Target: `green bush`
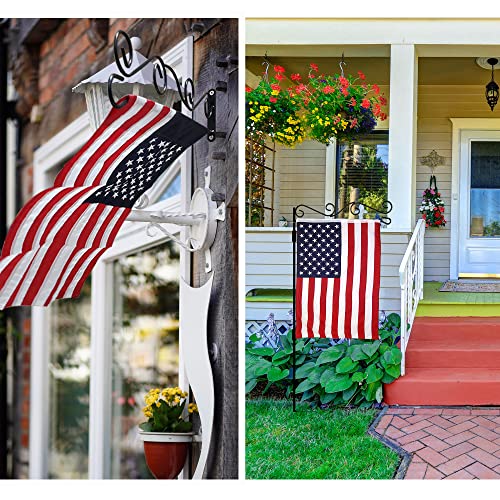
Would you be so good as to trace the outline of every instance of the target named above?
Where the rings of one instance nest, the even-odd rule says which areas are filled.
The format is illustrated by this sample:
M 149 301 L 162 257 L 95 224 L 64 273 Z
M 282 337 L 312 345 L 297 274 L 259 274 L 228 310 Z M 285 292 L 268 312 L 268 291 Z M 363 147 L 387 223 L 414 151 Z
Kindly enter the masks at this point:
M 395 313 L 389 315 L 379 331 L 380 340 L 373 341 L 352 339 L 332 344 L 332 339 L 296 339 L 296 394 L 301 396 L 301 401 L 307 401 L 314 405 L 352 406 L 369 407 L 375 402 L 381 403 L 383 395 L 383 384 L 391 383 L 400 376 L 401 352 L 396 344 L 399 340 L 400 318 Z M 292 330 L 281 337 L 281 345 L 276 349 L 269 347 L 256 347 L 254 343 L 259 340 L 257 336 L 252 336 L 246 347 L 246 394 L 250 393 L 265 383 L 264 394 L 272 387 L 284 390 L 287 398 L 292 391 L 293 371 Z

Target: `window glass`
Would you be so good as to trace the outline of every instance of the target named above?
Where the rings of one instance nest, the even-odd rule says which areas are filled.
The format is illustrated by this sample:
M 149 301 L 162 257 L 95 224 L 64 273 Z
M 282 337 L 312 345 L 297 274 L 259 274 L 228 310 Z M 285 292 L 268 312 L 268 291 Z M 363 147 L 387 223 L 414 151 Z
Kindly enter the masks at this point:
M 63 479 L 83 479 L 88 477 L 88 447 L 90 353 L 91 277 L 85 282 L 79 299 L 68 299 L 55 301 L 50 307 L 50 316 L 51 338 L 49 367 L 50 381 L 49 391 L 50 405 L 49 434 L 49 477 Z
M 500 238 L 500 141 L 471 141 L 471 175 L 470 198 L 470 237 Z
M 113 343 L 112 347 L 113 365 L 112 394 L 112 428 L 111 477 L 129 479 L 152 478 L 144 461 L 143 445 L 138 436 L 137 425 L 145 420 L 141 410 L 144 405 L 143 396 L 152 387 L 178 385 L 179 349 L 179 250 L 171 241 L 151 249 L 120 258 L 114 265 Z
M 351 142 L 338 144 L 336 195 L 338 208 L 348 207 L 351 202 L 358 202 L 368 207 L 375 209 L 368 211 L 364 218 L 374 218 L 377 211 L 383 209 L 383 202 L 387 200 L 388 194 L 388 133 L 362 136 Z M 346 210 L 340 216 L 350 218 L 355 217 Z

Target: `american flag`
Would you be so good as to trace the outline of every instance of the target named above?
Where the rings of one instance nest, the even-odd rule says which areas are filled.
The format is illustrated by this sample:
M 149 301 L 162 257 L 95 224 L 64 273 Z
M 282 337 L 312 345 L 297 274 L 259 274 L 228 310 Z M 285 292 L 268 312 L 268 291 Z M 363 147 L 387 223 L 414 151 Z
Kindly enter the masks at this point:
M 127 102 L 122 108 L 112 109 L 102 124 L 83 147 L 62 169 L 56 178 L 54 186 L 35 195 L 21 210 L 14 220 L 4 243 L 0 260 L 0 309 L 21 305 L 46 305 L 57 299 L 78 297 L 84 282 L 100 257 L 112 245 L 119 230 L 136 202 L 186 149 L 206 134 L 205 128 L 187 117 L 167 107 L 138 96 L 126 96 Z
M 299 219 L 297 225 L 296 331 L 296 338 L 308 337 L 378 339 L 378 320 L 380 273 L 380 222 L 372 220 L 313 220 Z

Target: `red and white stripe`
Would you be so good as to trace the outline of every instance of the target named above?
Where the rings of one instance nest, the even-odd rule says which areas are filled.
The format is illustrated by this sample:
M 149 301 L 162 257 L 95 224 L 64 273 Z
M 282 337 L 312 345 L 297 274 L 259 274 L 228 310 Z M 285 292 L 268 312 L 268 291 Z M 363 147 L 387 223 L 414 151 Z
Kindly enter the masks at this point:
M 341 254 L 341 272 L 339 278 L 296 278 L 296 337 L 348 338 L 371 339 L 378 339 L 378 328 L 381 244 L 380 239 L 380 222 L 372 220 L 336 220 L 341 226 L 342 237 Z M 327 219 L 324 223 L 331 223 L 333 219 Z
M 110 114 L 114 116 L 114 120 L 106 120 L 76 157 L 66 164 L 56 178 L 54 186 L 96 186 L 105 183 L 118 164 L 143 141 L 158 129 L 172 119 L 176 112 L 166 107 L 148 100 L 139 96 L 129 96 L 129 101 L 125 107 L 118 110 L 113 109 Z
M 130 212 L 129 208 L 115 207 L 97 203 L 84 203 L 85 199 L 100 188 L 123 159 L 143 141 L 172 118 L 175 111 L 137 96 L 130 96 L 127 104 L 121 108 L 112 110 L 103 124 L 73 159 L 66 164 L 56 179 L 55 186 L 36 195 L 20 211 L 10 229 L 3 247 L 0 262 L 0 309 L 21 305 L 47 305 L 53 300 L 78 296 L 85 281 L 97 261 L 113 243 L 121 226 Z

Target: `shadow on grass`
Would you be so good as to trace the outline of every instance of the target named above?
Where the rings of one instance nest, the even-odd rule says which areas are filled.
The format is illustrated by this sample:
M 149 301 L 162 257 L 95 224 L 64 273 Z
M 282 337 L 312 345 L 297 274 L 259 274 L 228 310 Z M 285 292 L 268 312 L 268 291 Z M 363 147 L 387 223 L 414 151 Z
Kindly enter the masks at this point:
M 399 455 L 377 440 L 366 433 L 376 414 L 375 410 L 312 409 L 306 405 L 297 404 L 297 412 L 293 413 L 291 401 L 261 400 L 247 400 L 246 407 L 246 479 L 393 479 L 400 460 Z

